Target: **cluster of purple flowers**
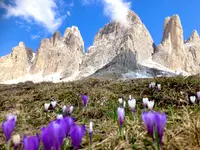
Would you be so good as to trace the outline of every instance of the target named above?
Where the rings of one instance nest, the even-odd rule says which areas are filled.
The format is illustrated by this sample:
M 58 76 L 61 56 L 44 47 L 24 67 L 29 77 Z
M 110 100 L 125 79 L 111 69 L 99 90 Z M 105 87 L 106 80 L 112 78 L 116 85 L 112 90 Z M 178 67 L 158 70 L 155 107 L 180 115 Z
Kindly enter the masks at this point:
M 40 145 L 41 142 L 43 145 L 44 150 L 49 150 L 53 148 L 55 150 L 60 150 L 63 144 L 64 139 L 66 139 L 70 137 L 73 146 L 75 150 L 79 149 L 82 139 L 86 133 L 86 129 L 85 125 L 80 126 L 75 123 L 73 118 L 66 116 L 67 107 L 65 106 L 63 109 L 64 116 L 62 115 L 58 115 L 56 120 L 50 122 L 46 127 L 42 127 L 41 131 L 41 135 L 37 134 L 35 136 L 31 136 L 27 137 L 26 134 L 23 138 L 23 146 L 24 150 L 38 150 Z M 9 142 L 11 138 L 12 133 L 15 127 L 16 122 L 17 118 L 15 115 L 9 115 L 5 118 L 7 119 L 2 124 L 2 129 L 7 142 Z M 52 101 L 54 102 L 44 104 L 45 110 L 46 111 L 48 111 L 50 105 L 52 105 L 54 109 L 55 108 L 57 103 L 56 101 Z M 88 102 L 88 96 L 86 95 L 82 95 L 81 97 L 82 99 L 84 108 L 85 108 Z M 90 122 L 90 129 L 89 133 L 90 137 L 90 143 L 92 140 L 92 122 Z M 18 142 L 14 145 L 15 149 L 18 147 L 20 140 L 21 139 L 17 139 Z M 73 110 L 73 106 L 69 107 L 69 114 L 71 114 Z M 16 137 L 19 138 L 21 137 Z
M 143 112 L 142 115 L 142 119 L 147 129 L 148 133 L 152 138 L 154 141 L 155 139 L 155 135 L 156 131 L 159 139 L 159 141 L 158 141 L 161 147 L 162 143 L 162 139 L 164 134 L 164 128 L 166 123 L 167 117 L 165 113 L 162 113 L 150 111 L 148 112 Z
M 155 141 L 155 133 L 157 133 L 158 139 L 159 140 L 155 142 L 158 142 L 161 147 L 162 143 L 162 140 L 164 132 L 164 128 L 166 123 L 167 117 L 165 113 L 154 112 L 153 110 L 154 100 L 153 103 L 149 112 L 144 111 L 142 114 L 142 119 L 147 129 L 149 135 L 152 137 L 153 141 Z M 122 131 L 123 124 L 125 116 L 125 109 L 122 107 L 118 107 L 117 111 L 118 119 L 119 124 L 120 132 Z M 132 113 L 134 109 L 135 110 L 136 101 L 135 99 L 131 99 L 129 98 L 128 104 L 132 111 Z M 143 102 L 144 104 L 149 103 L 149 102 L 148 98 L 143 98 Z M 122 103 L 123 100 L 121 99 L 119 99 L 119 103 Z M 122 134 L 121 132 L 120 135 Z M 130 95 L 129 97 L 131 97 Z M 199 94 L 200 96 L 200 93 Z
M 36 134 L 36 136 L 32 136 L 28 137 L 25 135 L 23 139 L 23 146 L 24 150 L 38 150 L 40 145 L 40 141 L 41 141 L 45 150 L 49 150 L 53 148 L 56 150 L 60 150 L 63 144 L 64 139 L 70 136 L 72 143 L 73 147 L 77 150 L 79 147 L 81 143 L 82 139 L 85 134 L 86 130 L 85 125 L 80 126 L 75 123 L 73 118 L 69 117 L 62 117 L 64 118 L 59 118 L 55 120 L 50 122 L 46 127 L 42 127 L 40 135 Z M 7 141 L 9 141 L 11 137 L 13 131 L 15 127 L 16 117 L 17 116 L 8 116 L 7 119 L 2 125 L 3 132 L 5 136 Z

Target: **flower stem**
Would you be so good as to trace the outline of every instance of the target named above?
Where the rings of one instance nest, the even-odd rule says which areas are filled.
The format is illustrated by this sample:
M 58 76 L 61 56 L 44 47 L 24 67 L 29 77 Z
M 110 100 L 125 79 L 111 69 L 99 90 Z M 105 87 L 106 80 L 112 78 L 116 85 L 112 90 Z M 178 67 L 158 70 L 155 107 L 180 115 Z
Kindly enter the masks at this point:
M 10 150 L 11 146 L 10 148 L 11 144 L 11 140 L 10 139 L 7 143 L 7 150 Z
M 91 150 L 92 144 L 92 134 L 89 135 L 90 140 L 89 145 L 89 150 Z

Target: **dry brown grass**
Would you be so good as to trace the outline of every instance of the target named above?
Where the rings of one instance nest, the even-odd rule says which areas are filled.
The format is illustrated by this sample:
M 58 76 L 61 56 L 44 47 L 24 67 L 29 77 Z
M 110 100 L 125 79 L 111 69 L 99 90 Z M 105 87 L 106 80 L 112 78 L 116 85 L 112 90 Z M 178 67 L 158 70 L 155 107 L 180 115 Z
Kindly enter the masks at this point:
M 81 124 L 83 115 L 86 120 L 87 127 L 90 120 L 94 121 L 94 130 L 93 145 L 92 149 L 97 150 L 104 149 L 115 150 L 132 149 L 132 145 L 131 141 L 133 136 L 136 141 L 134 145 L 137 150 L 145 149 L 144 139 L 152 140 L 147 135 L 146 131 L 141 119 L 141 113 L 143 109 L 141 101 L 142 97 L 148 97 L 156 102 L 155 110 L 167 113 L 168 117 L 166 128 L 163 141 L 163 150 L 200 150 L 200 107 L 198 103 L 194 106 L 188 103 L 188 97 L 191 95 L 196 95 L 196 92 L 200 90 L 200 77 L 194 76 L 195 77 L 181 78 L 183 77 L 169 78 L 141 79 L 125 81 L 117 81 L 94 79 L 86 79 L 82 81 L 55 84 L 51 83 L 46 83 L 34 84 L 30 82 L 10 86 L 2 85 L 0 87 L 0 123 L 4 120 L 6 114 L 11 113 L 17 114 L 18 118 L 14 134 L 19 133 L 22 137 L 24 134 L 31 135 L 37 133 L 43 125 L 56 118 L 56 114 L 60 111 L 62 105 L 69 105 L 73 104 L 75 107 L 73 115 L 74 115 L 76 122 Z M 121 140 L 119 137 L 117 122 L 113 120 L 113 109 L 116 109 L 118 104 L 118 96 L 122 96 L 127 100 L 130 94 L 137 99 L 137 111 L 134 116 L 133 120 L 130 110 L 126 107 L 126 116 L 124 125 L 125 129 L 125 140 Z M 46 115 L 43 110 L 43 106 L 45 102 L 49 102 L 52 98 L 56 99 L 59 105 L 54 112 L 50 112 Z M 82 104 L 79 95 L 81 93 L 88 93 L 90 99 L 86 112 L 82 113 Z M 154 81 L 162 84 L 162 89 L 160 92 L 155 89 L 152 93 L 149 89 L 148 86 L 151 81 Z M 82 142 L 81 149 L 88 149 L 88 133 Z M 0 128 L 0 149 L 4 149 L 3 144 L 5 140 Z M 10 87 L 14 87 L 12 93 L 10 91 Z M 147 149 L 152 149 L 149 145 Z

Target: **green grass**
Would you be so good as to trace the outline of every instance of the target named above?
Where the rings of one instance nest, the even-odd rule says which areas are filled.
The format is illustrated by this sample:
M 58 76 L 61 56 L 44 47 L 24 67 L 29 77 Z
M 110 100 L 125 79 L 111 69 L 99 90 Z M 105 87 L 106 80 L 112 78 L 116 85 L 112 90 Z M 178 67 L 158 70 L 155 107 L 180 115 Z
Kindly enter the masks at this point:
M 74 82 L 52 84 L 54 83 L 44 83 L 34 84 L 31 82 L 22 83 L 15 85 L 0 85 L 0 123 L 5 120 L 5 115 L 11 113 L 17 114 L 17 125 L 13 134 L 20 134 L 22 138 L 24 134 L 28 135 L 32 135 L 38 132 L 39 133 L 41 127 L 48 124 L 48 122 L 55 119 L 58 111 L 62 108 L 63 105 L 74 105 L 74 110 L 73 115 L 77 123 L 81 124 L 83 115 L 86 120 L 87 130 L 91 119 L 94 123 L 94 133 L 92 150 L 108 149 L 112 150 L 135 149 L 145 149 L 145 144 L 152 140 L 147 135 L 145 127 L 142 122 L 141 117 L 141 112 L 143 111 L 142 100 L 143 97 L 147 97 L 151 100 L 155 100 L 155 106 L 154 110 L 165 112 L 168 116 L 163 142 L 163 150 L 196 150 L 200 149 L 200 104 L 193 105 L 189 104 L 189 95 L 196 95 L 196 91 L 200 91 L 200 76 L 194 76 L 192 77 L 187 77 L 144 79 L 138 79 L 123 81 L 103 80 L 92 78 Z M 125 140 L 119 139 L 118 126 L 116 116 L 113 112 L 118 106 L 118 97 L 123 96 L 126 101 L 131 94 L 137 101 L 137 109 L 133 119 L 130 109 L 126 106 L 126 115 L 124 124 L 125 134 Z M 57 99 L 58 105 L 55 112 L 50 112 L 46 115 L 43 111 L 45 102 L 49 102 L 52 98 Z M 79 94 L 86 93 L 89 95 L 89 102 L 85 112 L 82 111 L 82 103 Z M 150 82 L 154 81 L 162 85 L 161 91 L 157 91 L 157 89 L 150 91 L 148 87 Z M 88 149 L 89 138 L 87 133 L 81 144 L 81 149 Z M 4 149 L 5 138 L 3 136 L 1 128 L 0 130 L 0 149 Z M 12 93 L 10 91 L 10 87 L 14 87 Z M 149 146 L 146 146 L 146 149 L 153 149 Z M 134 140 L 134 147 L 132 144 Z

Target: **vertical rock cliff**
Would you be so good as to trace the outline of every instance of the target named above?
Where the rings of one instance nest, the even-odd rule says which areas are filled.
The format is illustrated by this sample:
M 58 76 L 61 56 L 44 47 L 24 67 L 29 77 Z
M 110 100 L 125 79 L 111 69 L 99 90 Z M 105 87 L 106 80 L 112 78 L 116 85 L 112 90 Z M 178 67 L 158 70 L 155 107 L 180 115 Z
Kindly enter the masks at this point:
M 185 49 L 184 44 L 183 31 L 180 19 L 178 15 L 174 15 L 174 16 L 165 18 L 164 27 L 163 37 L 160 45 L 159 45 L 155 48 L 155 52 L 153 55 L 153 60 L 175 71 L 176 70 L 185 70 L 186 68 L 187 55 Z
M 59 32 L 55 32 L 51 38 L 47 40 L 47 38 L 42 40 L 36 54 L 36 57 L 33 65 L 31 69 L 31 74 L 35 74 L 40 73 L 44 76 L 52 74 L 59 73 L 60 74 L 60 78 L 66 78 L 74 76 L 78 72 L 81 61 L 83 55 L 84 47 L 84 43 L 80 33 L 77 27 L 73 26 L 74 27 L 68 28 L 66 29 L 63 37 L 61 37 Z
M 33 51 L 30 49 L 25 47 L 25 44 L 22 42 L 20 42 L 19 45 L 13 48 L 11 53 L 5 56 L 0 58 L 0 81 L 2 81 L 14 79 L 18 78 L 27 74 L 28 74 L 31 65 L 31 61 L 33 56 Z
M 84 77 L 90 75 L 94 73 L 98 70 L 106 66 L 113 65 L 116 66 L 111 68 L 121 68 L 116 72 L 125 73 L 129 70 L 137 69 L 137 62 L 143 61 L 147 59 L 151 59 L 151 56 L 153 52 L 153 41 L 150 34 L 138 16 L 138 15 L 131 11 L 129 11 L 127 18 L 129 24 L 125 27 L 118 22 L 113 21 L 106 25 L 101 29 L 99 31 L 95 37 L 94 42 L 92 46 L 88 48 L 87 53 L 83 56 L 83 61 L 80 67 L 80 76 Z

